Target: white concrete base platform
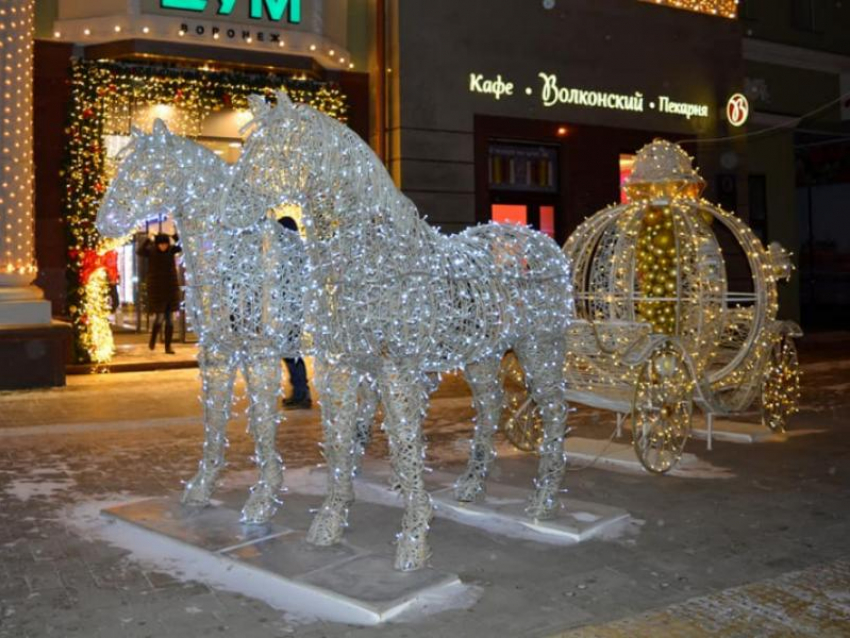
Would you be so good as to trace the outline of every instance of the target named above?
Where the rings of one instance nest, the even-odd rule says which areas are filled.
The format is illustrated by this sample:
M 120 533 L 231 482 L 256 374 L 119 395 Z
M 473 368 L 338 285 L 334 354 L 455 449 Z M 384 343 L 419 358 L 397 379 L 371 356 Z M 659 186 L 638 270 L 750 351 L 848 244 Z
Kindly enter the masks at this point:
M 590 467 L 648 475 L 637 456 L 631 442 L 631 432 L 625 434 L 626 443 L 597 439 L 590 439 L 572 436 L 568 438 L 566 448 L 568 459 L 573 468 Z M 728 469 L 715 466 L 691 453 L 685 452 L 679 462 L 668 474 L 677 477 L 697 479 L 725 479 L 734 476 Z
M 713 440 L 742 444 L 752 444 L 768 442 L 783 442 L 788 440 L 788 435 L 784 433 L 774 432 L 767 427 L 760 423 L 728 420 L 730 419 L 715 418 L 712 431 Z M 695 416 L 693 423 L 692 436 L 697 439 L 708 440 L 708 431 L 706 421 L 703 416 Z
M 392 557 L 355 547 L 345 543 L 329 548 L 317 548 L 305 542 L 305 534 L 273 523 L 266 526 L 244 526 L 239 521 L 239 511 L 223 504 L 201 509 L 181 506 L 178 495 L 103 509 L 102 515 L 142 532 L 141 542 L 152 542 L 167 559 L 170 554 L 185 556 L 188 549 L 193 560 L 208 564 L 211 572 L 225 568 L 231 575 L 238 571 L 249 584 L 248 589 L 262 589 L 280 598 L 282 606 L 291 606 L 296 601 L 306 615 L 314 614 L 331 621 L 374 626 L 391 619 L 414 606 L 420 598 L 439 594 L 441 590 L 455 587 L 461 583 L 456 575 L 431 569 L 407 573 L 394 570 Z M 388 537 L 391 530 L 382 530 Z
M 488 483 L 486 499 L 476 503 L 461 503 L 455 500 L 453 493 L 454 476 L 443 472 L 431 472 L 425 480 L 435 505 L 435 516 L 507 536 L 551 544 L 570 545 L 591 539 L 617 536 L 629 523 L 631 518 L 628 512 L 619 508 L 567 498 L 561 498 L 561 508 L 552 520 L 536 521 L 525 514 L 529 492 L 520 488 L 492 482 Z M 386 463 L 367 463 L 355 482 L 355 491 L 357 499 L 384 505 L 403 506 L 399 495 L 391 486 L 391 471 Z M 308 483 L 311 494 L 324 492 L 325 468 L 318 468 L 311 471 Z M 306 485 L 294 485 L 290 477 L 290 489 L 297 492 Z

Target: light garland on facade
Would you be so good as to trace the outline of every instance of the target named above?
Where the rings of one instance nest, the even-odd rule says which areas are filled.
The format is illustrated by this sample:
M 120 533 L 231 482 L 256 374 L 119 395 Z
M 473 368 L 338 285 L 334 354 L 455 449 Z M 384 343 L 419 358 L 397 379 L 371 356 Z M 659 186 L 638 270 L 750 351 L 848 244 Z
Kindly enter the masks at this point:
M 246 110 L 248 95 L 269 92 L 284 87 L 293 94 L 293 99 L 311 104 L 334 117 L 345 121 L 348 101 L 335 85 L 304 79 L 135 65 L 121 63 L 80 61 L 74 64 L 72 72 L 72 98 L 67 129 L 67 157 L 63 172 L 65 183 L 65 220 L 68 249 L 68 285 L 67 308 L 75 333 L 75 359 L 81 362 L 104 362 L 103 355 L 110 349 L 101 341 L 106 334 L 103 330 L 92 331 L 105 317 L 103 310 L 108 305 L 89 301 L 88 296 L 105 292 L 97 288 L 87 288 L 81 276 L 87 256 L 102 251 L 102 242 L 94 226 L 98 205 L 108 186 L 105 135 L 129 135 L 136 114 L 144 110 L 156 116 L 158 110 L 169 109 L 176 115 L 180 133 L 192 136 L 199 135 L 204 120 L 211 114 L 224 109 Z M 98 316 L 89 316 L 88 312 L 96 312 Z
M 0 89 L 2 93 L 3 111 L 0 115 L 0 243 L 0 275 L 16 276 L 14 285 L 26 286 L 33 280 L 37 271 L 34 250 L 33 169 L 33 106 L 32 102 L 33 84 L 33 45 L 35 4 L 34 0 L 0 0 Z
M 666 6 L 733 19 L 737 17 L 738 11 L 739 0 L 642 0 L 640 1 Z

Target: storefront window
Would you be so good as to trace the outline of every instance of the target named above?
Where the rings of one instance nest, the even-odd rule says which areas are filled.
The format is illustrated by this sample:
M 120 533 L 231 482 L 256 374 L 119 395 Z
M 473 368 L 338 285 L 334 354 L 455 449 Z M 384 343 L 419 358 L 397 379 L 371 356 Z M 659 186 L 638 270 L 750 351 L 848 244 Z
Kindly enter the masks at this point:
M 620 200 L 623 204 L 628 203 L 629 199 L 625 189 L 625 183 L 632 173 L 635 159 L 635 155 L 631 154 L 621 154 L 619 160 L 620 186 Z
M 522 144 L 492 143 L 489 148 L 489 181 L 491 190 L 535 192 L 558 192 L 558 149 L 554 147 Z
M 522 225 L 524 226 L 528 224 L 528 207 L 524 205 L 494 204 L 491 211 L 493 222 L 497 223 L 508 224 Z
M 541 206 L 539 210 L 540 216 L 540 231 L 555 239 L 555 206 Z

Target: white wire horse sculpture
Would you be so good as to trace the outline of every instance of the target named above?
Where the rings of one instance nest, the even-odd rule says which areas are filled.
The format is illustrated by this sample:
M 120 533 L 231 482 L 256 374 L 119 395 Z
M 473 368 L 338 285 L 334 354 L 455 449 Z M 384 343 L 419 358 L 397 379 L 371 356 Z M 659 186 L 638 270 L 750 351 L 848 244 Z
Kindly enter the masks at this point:
M 170 133 L 162 120 L 157 120 L 150 136 L 136 130 L 98 212 L 96 227 L 106 237 L 123 237 L 158 212 L 170 211 L 182 237 L 187 284 L 186 309 L 198 336 L 205 440 L 198 472 L 187 484 L 183 496 L 184 504 L 204 506 L 209 503 L 219 475 L 225 464 L 226 428 L 230 415 L 236 371 L 241 369 L 249 397 L 248 428 L 255 441 L 255 461 L 259 467 L 259 478 L 242 510 L 243 523 L 266 524 L 275 513 L 283 479 L 283 462 L 276 449 L 275 437 L 279 423 L 277 404 L 281 383 L 281 358 L 299 356 L 302 324 L 305 255 L 300 237 L 265 217 L 239 230 L 226 230 L 217 225 L 214 214 L 232 169 L 215 153 L 192 141 Z
M 383 407 L 395 477 L 405 502 L 402 530 L 397 539 L 395 566 L 402 571 L 421 568 L 430 556 L 427 534 L 433 506 L 423 483 L 425 449 L 420 428 L 428 405 L 428 373 L 463 368 L 473 392 L 477 416 L 469 466 L 456 485 L 456 497 L 471 501 L 481 494 L 493 454 L 492 436 L 499 423 L 502 399 L 499 372 L 502 355 L 513 348 L 522 363 L 545 425 L 539 470 L 527 514 L 539 519 L 553 515 L 565 467 L 564 441 L 567 411 L 563 373 L 566 328 L 573 311 L 568 262 L 550 238 L 526 228 L 488 225 L 451 237 L 443 236 L 420 218 L 414 204 L 401 194 L 372 150 L 346 126 L 306 105 L 294 105 L 284 93 L 278 94 L 275 108 L 253 101 L 254 125 L 222 209 L 222 223 L 234 227 L 252 226 L 269 208 L 285 202 L 302 206 L 309 260 L 305 316 L 315 347 L 329 478 L 328 493 L 309 530 L 308 541 L 321 546 L 340 542 L 354 498 L 352 483 L 358 450 L 355 404 L 359 388 L 374 378 Z M 254 209 L 228 204 L 246 200 L 245 191 L 254 197 Z

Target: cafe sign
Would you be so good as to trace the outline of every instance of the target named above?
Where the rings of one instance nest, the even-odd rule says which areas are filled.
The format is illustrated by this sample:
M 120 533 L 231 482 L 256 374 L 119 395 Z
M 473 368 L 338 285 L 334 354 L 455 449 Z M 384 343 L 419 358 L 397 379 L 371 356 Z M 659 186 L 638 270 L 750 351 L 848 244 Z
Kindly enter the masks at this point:
M 667 95 L 658 95 L 649 99 L 641 90 L 628 93 L 612 92 L 586 87 L 564 86 L 555 73 L 539 72 L 536 82 L 525 85 L 518 84 L 513 80 L 500 74 L 493 76 L 477 73 L 469 73 L 469 89 L 470 93 L 486 96 L 496 101 L 504 101 L 514 99 L 527 99 L 536 101 L 547 109 L 561 105 L 565 105 L 595 109 L 614 110 L 641 113 L 652 112 L 681 117 L 688 120 L 709 118 L 711 114 L 710 106 L 706 104 L 681 101 Z

